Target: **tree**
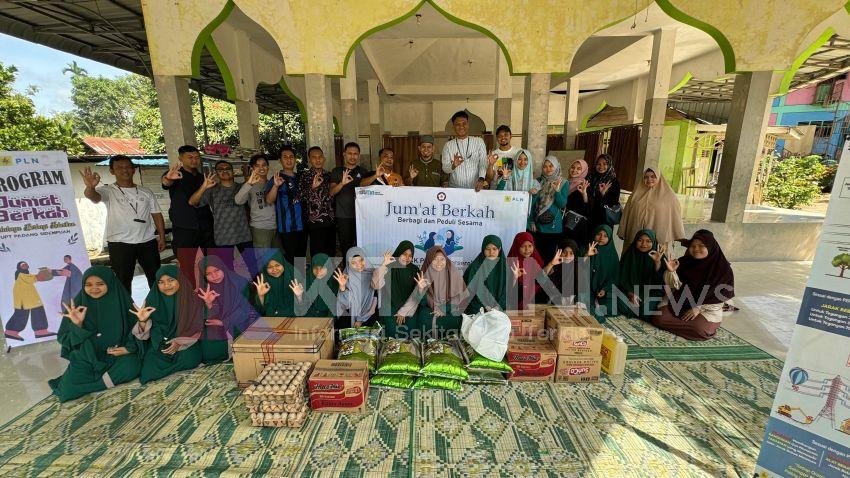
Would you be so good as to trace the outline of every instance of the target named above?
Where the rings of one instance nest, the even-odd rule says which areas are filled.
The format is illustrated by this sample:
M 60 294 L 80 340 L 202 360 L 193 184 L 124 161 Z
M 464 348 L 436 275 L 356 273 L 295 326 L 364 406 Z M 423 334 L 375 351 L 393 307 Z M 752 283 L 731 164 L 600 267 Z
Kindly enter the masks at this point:
M 846 253 L 842 253 L 834 257 L 831 263 L 833 267 L 836 267 L 840 269 L 839 277 L 844 278 L 844 273 L 850 266 L 850 254 Z
M 764 199 L 769 202 L 779 207 L 793 209 L 798 206 L 811 204 L 820 193 L 819 181 L 824 173 L 824 167 L 821 163 L 821 156 L 811 155 L 803 157 L 791 157 L 780 160 L 774 165 L 764 188 Z
M 6 66 L 0 61 L 0 150 L 40 151 L 49 150 L 64 150 L 70 155 L 82 154 L 83 150 L 81 142 L 73 130 L 71 122 L 61 117 L 49 118 L 36 114 L 34 103 L 29 96 L 14 92 L 12 86 L 15 80 L 17 69 L 13 66 Z
M 133 137 L 132 124 L 134 114 L 133 107 L 139 94 L 131 89 L 132 75 L 126 75 L 113 79 L 100 76 L 95 77 L 82 73 L 72 73 L 71 80 L 74 124 L 77 132 L 84 136 L 119 137 Z M 67 67 L 64 71 L 71 71 Z
M 282 112 L 270 114 L 260 114 L 259 119 L 259 133 L 261 143 L 269 153 L 276 154 L 281 147 L 286 144 L 292 145 L 295 149 L 297 154 L 303 156 L 306 151 L 305 133 L 304 126 L 298 113 L 288 112 Z

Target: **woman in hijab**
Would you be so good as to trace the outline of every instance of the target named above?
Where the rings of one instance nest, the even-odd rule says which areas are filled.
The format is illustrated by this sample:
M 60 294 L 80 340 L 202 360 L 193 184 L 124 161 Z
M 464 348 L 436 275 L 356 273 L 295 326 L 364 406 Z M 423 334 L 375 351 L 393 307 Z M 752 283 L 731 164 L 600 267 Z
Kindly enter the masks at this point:
M 371 281 L 374 270 L 368 263 L 365 250 L 359 247 L 351 247 L 346 254 L 346 266 L 343 272 L 336 270 L 333 276 L 339 285 L 339 292 L 337 296 L 337 317 L 350 317 L 350 322 L 344 327 L 358 327 L 370 321 L 373 317 L 376 310 L 377 302 L 375 291 L 371 286 Z
M 588 264 L 589 258 L 580 256 L 581 252 L 576 242 L 570 239 L 565 239 L 560 242 L 552 259 L 542 270 L 538 275 L 538 281 L 541 285 L 541 290 L 538 296 L 537 304 L 553 304 L 558 306 L 580 304 L 587 308 L 590 303 L 588 274 L 580 272 L 589 270 Z
M 564 237 L 574 240 L 576 243 L 585 244 L 592 240 L 589 220 L 590 212 L 590 199 L 588 194 L 589 184 L 586 178 L 588 173 L 588 164 L 582 159 L 572 161 L 568 172 L 569 190 L 567 204 L 563 221 L 563 227 Z
M 657 242 L 664 246 L 668 246 L 674 241 L 686 239 L 683 224 L 680 204 L 677 196 L 669 184 L 652 169 L 648 168 L 644 171 L 643 180 L 637 186 L 625 205 L 621 221 L 617 233 L 620 238 L 626 241 L 632 238 L 642 229 L 650 229 L 655 231 Z M 625 242 L 623 247 L 624 251 L 628 250 L 629 243 Z
M 561 175 L 560 161 L 553 156 L 548 156 L 543 160 L 542 174 L 538 179 L 541 188 L 532 196 L 528 224 L 528 228 L 535 236 L 537 247 L 542 256 L 551 257 L 555 250 L 563 229 L 563 211 L 567 204 L 569 184 Z
M 474 314 L 479 312 L 482 308 L 488 311 L 493 309 L 506 310 L 507 294 L 507 268 L 501 240 L 496 235 L 486 235 L 482 242 L 481 251 L 476 258 L 472 261 L 463 274 L 463 279 L 468 288 L 470 296 L 470 301 L 466 308 L 466 314 Z
M 536 296 L 541 288 L 536 279 L 543 267 L 543 261 L 535 245 L 533 236 L 527 232 L 520 232 L 515 237 L 507 257 L 514 278 L 510 288 L 512 294 L 508 299 L 508 308 L 522 310 L 535 302 Z
M 614 169 L 614 161 L 612 156 L 606 153 L 599 155 L 595 162 L 594 170 L 588 177 L 588 185 L 587 187 L 589 199 L 590 225 L 591 230 L 595 230 L 598 225 L 605 224 L 612 225 L 606 218 L 606 208 L 619 208 L 620 185 Z
M 734 276 L 731 266 L 711 232 L 706 230 L 698 230 L 690 240 L 686 241 L 687 250 L 685 255 L 678 260 L 666 261 L 665 283 L 671 290 L 661 307 L 661 315 L 654 316 L 652 320 L 653 325 L 689 340 L 706 340 L 714 336 L 722 321 L 723 303 L 734 297 Z
M 417 308 L 415 303 L 409 305 L 408 301 L 416 287 L 416 280 L 420 270 L 413 262 L 414 254 L 414 244 L 409 241 L 402 241 L 393 252 L 386 251 L 381 265 L 373 271 L 371 283 L 372 288 L 379 291 L 379 320 L 385 326 L 387 337 L 397 337 L 397 327 L 401 327 L 409 319 L 415 315 Z
M 322 253 L 311 256 L 311 266 L 307 275 L 305 297 L 305 301 L 295 302 L 296 314 L 300 316 L 315 317 L 333 317 L 336 306 L 338 287 L 337 281 L 333 279 L 333 265 L 328 255 Z
M 200 340 L 202 355 L 202 363 L 209 364 L 221 362 L 229 358 L 229 342 L 240 335 L 245 330 L 260 316 L 248 301 L 245 295 L 247 281 L 227 267 L 223 260 L 217 256 L 209 255 L 200 262 L 200 286 L 203 291 L 205 287 L 216 294 L 216 300 L 205 312 L 204 330 Z
M 586 254 L 590 259 L 590 292 L 593 298 L 593 306 L 589 308 L 591 312 L 602 324 L 608 317 L 616 315 L 616 301 L 614 295 L 614 289 L 619 279 L 619 256 L 616 251 L 611 227 L 605 224 L 597 226 L 594 230 L 594 240 L 589 246 Z
M 520 149 L 512 162 L 512 167 L 502 167 L 501 173 L 495 181 L 495 189 L 507 191 L 524 191 L 532 194 L 536 194 L 540 187 L 539 182 L 533 178 L 533 173 L 531 165 L 531 154 L 529 150 L 525 149 Z
M 147 350 L 142 359 L 142 366 L 139 378 L 142 384 L 165 377 L 176 372 L 195 368 L 201 363 L 202 357 L 201 347 L 198 342 L 204 329 L 204 306 L 211 307 L 215 300 L 215 293 L 210 290 L 201 290 L 195 293 L 190 283 L 182 274 L 176 265 L 163 265 L 156 273 L 156 287 L 151 289 L 142 307 L 136 307 L 134 314 L 138 319 L 132 330 L 137 339 L 147 342 Z
M 295 315 L 295 308 L 296 298 L 294 291 L 299 289 L 299 283 L 294 278 L 294 267 L 286 261 L 280 250 L 274 249 L 271 255 L 266 261 L 261 272 L 253 283 L 247 286 L 248 295 L 254 308 L 264 317 L 290 317 Z
M 410 331 L 416 330 L 424 334 L 430 331 L 439 332 L 442 337 L 451 332 L 457 333 L 460 329 L 463 308 L 469 296 L 469 292 L 461 274 L 450 260 L 441 246 L 435 246 L 427 251 L 421 268 L 422 272 L 417 277 L 416 293 L 408 302 L 420 303 L 419 298 L 424 292 L 424 298 L 417 311 L 415 321 L 407 326 Z
M 642 229 L 636 233 L 633 240 L 623 255 L 620 261 L 619 281 L 618 286 L 621 292 L 627 297 L 627 301 L 618 298 L 618 312 L 630 317 L 637 318 L 648 321 L 657 314 L 663 295 L 663 277 L 664 267 L 662 263 L 663 256 L 654 232 L 650 229 Z
M 128 382 L 138 377 L 141 365 L 135 338 L 130 333 L 134 321 L 130 315 L 132 300 L 129 293 L 119 281 L 112 270 L 105 266 L 92 266 L 82 276 L 83 290 L 63 306 L 66 311 L 59 327 L 57 340 L 61 346 L 60 356 L 70 361 L 63 375 L 48 382 L 55 395 L 63 402 L 112 387 L 118 384 Z

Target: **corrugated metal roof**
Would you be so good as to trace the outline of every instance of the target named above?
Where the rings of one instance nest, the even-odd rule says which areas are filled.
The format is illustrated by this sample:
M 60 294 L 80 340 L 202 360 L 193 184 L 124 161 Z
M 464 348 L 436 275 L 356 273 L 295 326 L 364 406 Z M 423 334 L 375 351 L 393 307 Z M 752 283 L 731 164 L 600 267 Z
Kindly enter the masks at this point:
M 139 158 L 130 156 L 132 161 L 136 166 L 162 166 L 167 167 L 169 163 L 167 156 L 155 157 L 149 156 L 145 158 Z M 109 159 L 106 159 L 95 164 L 98 166 L 109 166 Z
M 117 138 L 95 137 L 90 136 L 82 138 L 84 144 L 93 150 L 96 154 L 103 155 L 114 155 L 118 154 L 143 155 L 147 153 L 140 147 L 140 140 L 132 138 Z

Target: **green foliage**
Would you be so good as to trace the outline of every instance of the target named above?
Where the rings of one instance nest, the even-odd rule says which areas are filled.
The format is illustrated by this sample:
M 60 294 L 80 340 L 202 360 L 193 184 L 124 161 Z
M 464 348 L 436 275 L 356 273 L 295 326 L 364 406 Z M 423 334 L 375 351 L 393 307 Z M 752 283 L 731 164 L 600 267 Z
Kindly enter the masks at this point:
M 844 277 L 844 273 L 850 266 L 850 254 L 846 253 L 842 253 L 834 257 L 831 262 L 832 266 L 836 267 L 840 269 L 839 277 Z
M 819 182 L 824 173 L 825 169 L 821 162 L 820 156 L 812 155 L 803 157 L 793 157 L 777 160 L 772 169 L 764 188 L 764 199 L 772 204 L 782 208 L 793 209 L 798 206 L 811 204 L 817 197 L 821 190 Z
M 0 150 L 17 150 L 26 151 L 49 150 L 64 150 L 70 155 L 80 154 L 83 150 L 80 140 L 73 130 L 71 122 L 66 118 L 59 116 L 51 118 L 42 116 L 37 114 L 32 100 L 29 96 L 13 92 L 12 84 L 15 80 L 17 69 L 13 66 L 5 66 L 0 62 Z
M 836 164 L 829 164 L 825 165 L 825 170 L 819 181 L 819 185 L 822 193 L 830 193 L 832 189 L 836 176 L 838 167 L 836 162 Z
M 306 150 L 306 146 L 304 125 L 301 121 L 299 113 L 287 112 L 268 114 L 260 114 L 259 131 L 261 143 L 269 153 L 276 154 L 281 147 L 286 144 L 292 145 L 299 157 L 305 157 Z

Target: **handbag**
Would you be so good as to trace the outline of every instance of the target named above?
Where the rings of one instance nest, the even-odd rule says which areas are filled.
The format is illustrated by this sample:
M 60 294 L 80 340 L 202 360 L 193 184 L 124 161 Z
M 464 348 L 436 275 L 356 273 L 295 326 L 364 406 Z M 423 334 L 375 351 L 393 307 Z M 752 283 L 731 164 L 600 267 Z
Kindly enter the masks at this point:
M 563 223 L 566 228 L 570 230 L 575 230 L 582 220 L 586 220 L 586 217 L 575 212 L 571 210 L 567 210 L 564 219 Z
M 554 223 L 554 215 L 548 210 L 536 217 L 536 222 L 542 225 L 548 225 Z
M 613 206 L 604 205 L 604 215 L 605 223 L 610 226 L 616 225 L 620 223 L 622 215 L 622 206 L 618 203 Z

